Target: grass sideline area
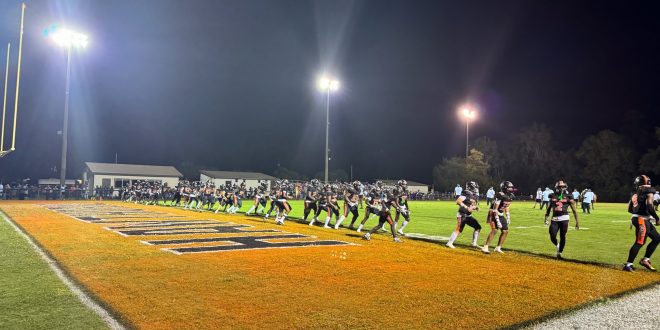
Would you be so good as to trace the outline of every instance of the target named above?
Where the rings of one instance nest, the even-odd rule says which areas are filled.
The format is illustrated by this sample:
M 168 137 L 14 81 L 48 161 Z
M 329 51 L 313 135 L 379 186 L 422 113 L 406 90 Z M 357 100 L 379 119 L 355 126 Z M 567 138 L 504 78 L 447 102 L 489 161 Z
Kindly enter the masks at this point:
M 276 229 L 328 239 L 347 241 L 353 246 L 276 249 L 176 255 L 162 251 L 159 247 L 141 244 L 142 237 L 122 237 L 98 224 L 83 222 L 28 202 L 2 202 L 0 208 L 33 237 L 84 286 L 123 319 L 139 329 L 201 328 L 400 328 L 405 327 L 475 329 L 499 328 L 528 322 L 660 281 L 658 274 L 643 271 L 631 274 L 608 268 L 535 257 L 523 254 L 487 255 L 469 248 L 452 250 L 431 243 L 407 240 L 402 244 L 395 244 L 386 235 L 378 235 L 368 242 L 362 241 L 358 235 L 345 230 L 335 231 L 292 222 L 280 227 L 256 218 L 194 212 L 178 209 L 117 202 L 100 204 L 184 216 L 183 220 L 210 219 L 250 225 L 258 229 Z M 209 237 L 201 234 L 191 234 L 186 237 Z M 82 205 L 97 205 L 93 202 L 76 202 Z M 162 239 L 171 237 L 152 236 L 148 239 Z
M 581 209 L 578 209 L 581 230 L 574 230 L 575 221 L 572 214 L 563 258 L 589 262 L 603 263 L 620 266 L 627 260 L 629 248 L 634 241 L 635 232 L 629 228 L 630 216 L 627 212 L 627 203 L 598 203 L 591 214 L 583 214 Z M 538 205 L 533 209 L 533 202 L 514 201 L 511 207 L 512 220 L 509 233 L 504 248 L 553 257 L 556 251 L 549 238 L 548 229 L 543 223 L 545 210 L 539 210 Z M 449 237 L 455 228 L 457 207 L 453 201 L 410 201 L 411 221 L 404 231 L 408 233 L 416 233 L 433 236 Z M 481 202 L 481 211 L 474 213 L 483 228 L 479 240 L 479 246 L 484 243 L 491 228 L 486 224 L 487 209 L 486 202 Z M 291 217 L 303 218 L 303 201 L 295 200 L 290 202 L 292 206 Z M 464 232 L 457 240 L 457 244 L 470 245 L 472 237 L 472 228 L 466 226 Z M 364 225 L 367 230 L 377 224 L 377 218 L 373 217 Z M 241 212 L 248 211 L 253 202 L 244 199 Z M 660 266 L 659 252 L 652 257 L 652 261 Z M 342 224 L 344 228 L 350 224 L 351 214 Z M 362 220 L 364 212 L 361 208 L 357 224 Z M 321 213 L 320 220 L 325 221 L 325 212 Z M 639 257 L 643 256 L 645 248 L 640 251 Z M 335 221 L 334 216 L 330 223 L 334 225 Z M 497 235 L 492 244 L 497 243 Z M 343 201 L 339 204 L 343 209 Z
M 0 329 L 108 329 L 100 317 L 83 305 L 80 301 L 59 279 L 29 244 L 8 222 L 0 217 L 0 285 L 1 289 L 0 296 Z

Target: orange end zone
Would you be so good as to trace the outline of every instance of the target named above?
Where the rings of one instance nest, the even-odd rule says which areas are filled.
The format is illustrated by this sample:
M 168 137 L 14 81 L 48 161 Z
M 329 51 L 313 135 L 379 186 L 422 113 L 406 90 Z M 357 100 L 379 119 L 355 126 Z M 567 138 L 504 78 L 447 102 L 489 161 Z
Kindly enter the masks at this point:
M 430 243 L 407 240 L 402 244 L 393 243 L 388 235 L 377 235 L 367 242 L 354 232 L 338 231 L 289 222 L 279 226 L 258 219 L 121 203 L 75 202 L 66 203 L 2 202 L 0 208 L 39 243 L 80 283 L 134 327 L 149 329 L 195 328 L 401 328 L 406 327 L 433 328 L 498 328 L 520 323 L 658 281 L 660 275 L 643 272 L 631 274 L 608 268 L 564 262 L 511 253 L 504 255 L 487 255 L 467 249 L 452 250 Z M 276 243 L 305 244 L 281 248 Z

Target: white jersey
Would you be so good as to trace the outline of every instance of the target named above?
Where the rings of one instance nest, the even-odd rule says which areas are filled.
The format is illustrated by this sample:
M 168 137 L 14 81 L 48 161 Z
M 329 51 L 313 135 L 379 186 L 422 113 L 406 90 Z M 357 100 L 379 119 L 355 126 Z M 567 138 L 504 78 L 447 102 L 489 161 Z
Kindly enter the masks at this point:
M 545 190 L 544 192 L 543 190 L 542 197 L 542 201 L 547 202 L 549 202 L 549 195 L 553 192 L 550 190 Z
M 458 186 L 455 189 L 455 194 L 456 196 L 460 196 L 463 190 L 462 187 Z
M 658 192 L 657 191 L 654 195 L 653 200 L 656 201 L 660 201 L 660 193 Z M 1 187 L 0 190 L 1 192 Z
M 590 191 L 589 191 L 585 193 L 584 196 L 583 202 L 586 203 L 591 203 L 593 199 L 594 193 Z
M 543 192 L 539 190 L 538 190 L 536 194 L 536 198 L 537 200 L 541 200 L 543 196 Z
M 490 199 L 492 199 L 495 195 L 495 191 L 493 189 L 489 189 L 486 194 L 486 197 Z
M 575 191 L 572 193 L 573 199 L 577 201 L 579 199 L 580 193 L 576 191 Z

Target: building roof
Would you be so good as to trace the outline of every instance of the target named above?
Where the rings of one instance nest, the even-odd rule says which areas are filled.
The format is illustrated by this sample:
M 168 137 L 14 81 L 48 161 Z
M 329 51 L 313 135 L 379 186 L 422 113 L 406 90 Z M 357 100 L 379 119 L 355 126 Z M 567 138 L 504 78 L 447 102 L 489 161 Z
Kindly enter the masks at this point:
M 85 162 L 86 166 L 92 174 L 124 175 L 131 176 L 167 177 L 184 177 L 177 169 L 172 166 L 139 165 L 129 164 L 99 163 Z
M 277 178 L 262 173 L 256 172 L 245 172 L 225 171 L 221 171 L 201 170 L 200 173 L 212 178 L 217 179 L 245 179 L 268 180 L 277 180 Z
M 430 186 L 427 184 L 421 183 L 409 180 L 406 180 L 408 186 Z M 389 185 L 396 185 L 398 181 L 399 180 L 379 180 L 382 181 L 384 184 Z

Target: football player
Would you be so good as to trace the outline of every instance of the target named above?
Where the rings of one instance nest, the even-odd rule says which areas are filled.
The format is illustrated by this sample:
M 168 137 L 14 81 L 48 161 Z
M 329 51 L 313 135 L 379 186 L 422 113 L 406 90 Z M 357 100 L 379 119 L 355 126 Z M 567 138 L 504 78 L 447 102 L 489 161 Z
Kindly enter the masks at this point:
M 390 224 L 390 227 L 394 242 L 401 242 L 400 238 L 396 235 L 394 222 L 391 217 L 390 208 L 395 205 L 396 197 L 392 192 L 387 191 L 383 199 L 377 198 L 369 207 L 371 207 L 373 212 L 379 216 L 379 223 L 375 226 L 367 233 L 362 238 L 366 240 L 370 240 L 372 234 L 374 233 L 386 223 Z
M 500 185 L 500 191 L 495 196 L 494 201 L 490 204 L 490 208 L 488 214 L 487 222 L 490 226 L 491 230 L 483 247 L 482 251 L 487 254 L 490 253 L 488 247 L 499 229 L 501 231 L 497 246 L 493 251 L 500 253 L 504 253 L 501 249 L 508 234 L 509 226 L 511 218 L 509 208 L 512 201 L 510 196 L 514 191 L 514 185 L 509 181 L 503 181 Z
M 549 233 L 551 242 L 556 246 L 556 256 L 558 259 L 562 259 L 562 254 L 565 246 L 567 233 L 569 225 L 569 219 L 568 208 L 570 207 L 575 218 L 575 229 L 579 231 L 579 222 L 575 202 L 571 194 L 567 189 L 567 184 L 562 180 L 558 180 L 555 185 L 555 192 L 549 195 L 549 205 L 546 209 L 544 222 L 548 226 L 548 216 L 552 210 L 552 222 L 549 226 Z M 556 238 L 558 231 L 560 235 L 560 240 L 558 244 Z
M 317 179 L 312 179 L 310 183 L 306 188 L 304 204 L 304 215 L 303 220 L 306 222 L 311 211 L 313 215 L 313 220 L 310 221 L 314 222 L 316 219 L 316 214 L 318 210 L 318 200 L 319 198 L 318 189 L 320 186 L 320 181 Z
M 359 198 L 359 190 L 360 182 L 356 181 L 351 184 L 353 185 L 347 187 L 344 192 L 344 210 L 343 214 L 340 218 L 335 225 L 335 229 L 339 229 L 340 224 L 347 216 L 349 211 L 353 214 L 351 225 L 355 222 L 359 216 L 358 210 Z M 350 225 L 348 229 L 354 229 Z
M 651 237 L 651 241 L 647 246 L 644 258 L 638 263 L 642 266 L 652 271 L 657 271 L 651 264 L 650 259 L 660 241 L 660 235 L 654 226 L 651 220 L 655 220 L 655 225 L 660 225 L 660 219 L 653 206 L 653 198 L 655 191 L 651 186 L 651 179 L 645 175 L 640 175 L 634 179 L 634 186 L 635 190 L 628 205 L 628 212 L 632 214 L 631 225 L 635 227 L 635 242 L 630 249 L 627 262 L 622 269 L 630 272 L 634 271 L 633 263 L 639 251 L 646 242 L 647 237 Z
M 445 245 L 450 248 L 456 248 L 453 244 L 458 237 L 462 232 L 466 224 L 467 225 L 474 228 L 472 244 L 473 247 L 478 247 L 477 244 L 478 238 L 481 228 L 482 228 L 477 219 L 472 216 L 472 212 L 480 209 L 476 206 L 475 193 L 479 186 L 473 181 L 469 181 L 459 197 L 457 198 L 456 203 L 459 207 L 457 214 L 457 227 L 452 233 L 449 240 Z

